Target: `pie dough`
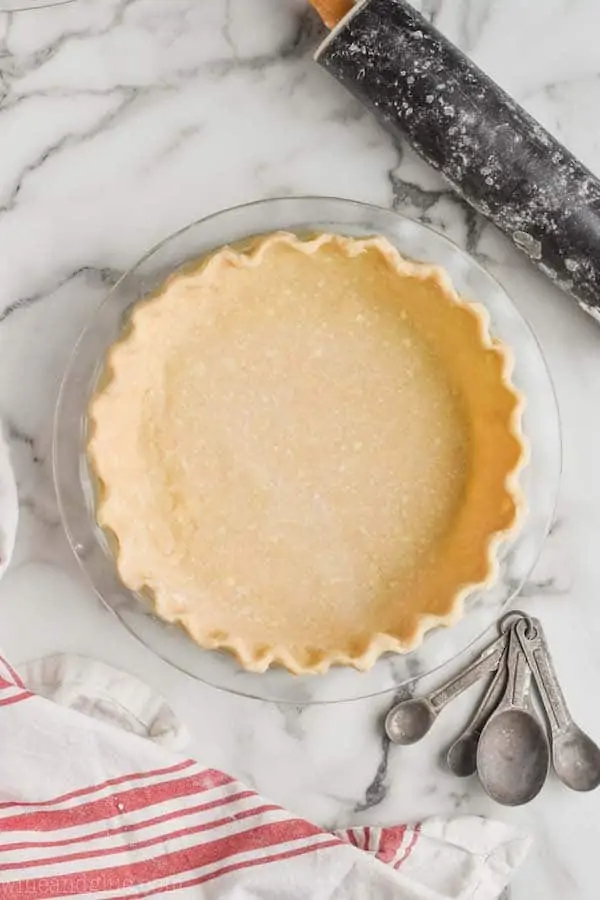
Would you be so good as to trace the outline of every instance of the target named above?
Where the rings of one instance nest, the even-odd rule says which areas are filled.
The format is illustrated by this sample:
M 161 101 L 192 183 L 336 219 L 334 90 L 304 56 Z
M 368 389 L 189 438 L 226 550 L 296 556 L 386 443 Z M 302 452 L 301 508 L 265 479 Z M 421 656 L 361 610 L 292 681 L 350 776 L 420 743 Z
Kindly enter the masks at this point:
M 521 428 L 521 397 L 510 382 L 510 352 L 490 337 L 484 309 L 459 299 L 443 269 L 405 260 L 384 237 L 352 238 L 329 234 L 301 237 L 280 231 L 218 252 L 175 273 L 157 293 L 135 306 L 127 331 L 108 353 L 103 380 L 90 405 L 89 461 L 97 486 L 97 521 L 112 536 L 120 578 L 130 589 L 150 595 L 159 617 L 183 625 L 200 646 L 231 650 L 246 669 L 262 672 L 275 662 L 295 673 L 324 672 L 334 663 L 369 669 L 383 652 L 412 650 L 431 626 L 456 622 L 468 593 L 494 579 L 498 541 L 515 527 L 522 502 L 516 478 L 525 454 Z

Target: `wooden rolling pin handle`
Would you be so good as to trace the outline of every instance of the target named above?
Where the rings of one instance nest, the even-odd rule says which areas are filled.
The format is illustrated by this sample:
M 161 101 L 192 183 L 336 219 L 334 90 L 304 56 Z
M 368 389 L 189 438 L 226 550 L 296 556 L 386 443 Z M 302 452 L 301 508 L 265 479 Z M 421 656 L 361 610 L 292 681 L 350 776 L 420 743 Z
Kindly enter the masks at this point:
M 350 11 L 353 5 L 353 0 L 308 0 L 316 10 L 327 27 L 332 28 Z

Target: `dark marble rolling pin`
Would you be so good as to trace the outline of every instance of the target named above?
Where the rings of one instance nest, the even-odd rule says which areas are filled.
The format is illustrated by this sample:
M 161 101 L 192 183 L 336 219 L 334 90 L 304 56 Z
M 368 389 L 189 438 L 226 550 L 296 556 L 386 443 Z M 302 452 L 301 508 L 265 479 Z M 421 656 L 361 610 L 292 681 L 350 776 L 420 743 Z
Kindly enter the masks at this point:
M 358 3 L 334 29 L 316 53 L 316 61 L 381 118 L 394 131 L 402 133 L 429 164 L 441 171 L 455 189 L 478 211 L 491 220 L 556 283 L 578 300 L 583 308 L 600 320 L 600 181 L 577 159 L 425 19 L 406 0 L 367 0 Z M 348 0 L 326 0 L 329 12 L 337 2 L 342 13 L 348 8 Z

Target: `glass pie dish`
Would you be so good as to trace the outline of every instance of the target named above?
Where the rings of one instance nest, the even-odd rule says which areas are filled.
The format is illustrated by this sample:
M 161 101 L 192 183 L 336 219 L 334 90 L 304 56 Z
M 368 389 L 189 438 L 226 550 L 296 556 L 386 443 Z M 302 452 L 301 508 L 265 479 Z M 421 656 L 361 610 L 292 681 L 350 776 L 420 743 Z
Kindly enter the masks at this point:
M 5 12 L 19 12 L 32 11 L 67 5 L 76 2 L 76 0 L 0 0 L 0 13 Z
M 62 519 L 72 549 L 99 596 L 137 638 L 153 651 L 188 674 L 218 688 L 261 699 L 298 704 L 359 699 L 389 690 L 427 674 L 456 657 L 481 636 L 520 590 L 537 559 L 549 529 L 555 505 L 561 466 L 560 424 L 551 380 L 537 341 L 502 288 L 488 272 L 447 239 L 419 223 L 383 209 L 347 200 L 311 197 L 271 199 L 223 211 L 184 228 L 152 249 L 115 285 L 82 334 L 68 364 L 57 405 L 54 439 L 54 476 Z M 86 454 L 88 405 L 102 371 L 107 349 L 119 338 L 132 306 L 160 286 L 171 272 L 219 247 L 250 236 L 278 230 L 335 232 L 353 236 L 382 234 L 407 257 L 444 266 L 460 295 L 483 304 L 491 315 L 491 333 L 512 348 L 515 358 L 514 383 L 528 400 L 522 426 L 530 449 L 530 462 L 520 477 L 528 512 L 522 530 L 501 548 L 499 577 L 493 587 L 475 593 L 467 600 L 465 617 L 453 627 L 432 630 L 419 648 L 409 654 L 383 656 L 368 673 L 340 666 L 322 675 L 296 676 L 278 667 L 261 674 L 245 671 L 229 653 L 202 649 L 178 626 L 169 624 L 155 616 L 146 598 L 127 589 L 119 579 L 114 558 L 104 533 L 95 522 L 93 489 Z

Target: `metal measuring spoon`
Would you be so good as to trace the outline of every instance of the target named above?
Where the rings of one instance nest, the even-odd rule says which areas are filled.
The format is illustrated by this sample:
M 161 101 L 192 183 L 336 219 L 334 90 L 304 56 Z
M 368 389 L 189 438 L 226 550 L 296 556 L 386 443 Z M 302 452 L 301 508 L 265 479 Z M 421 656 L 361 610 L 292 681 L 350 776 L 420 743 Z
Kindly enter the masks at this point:
M 468 777 L 474 774 L 477 768 L 477 747 L 481 733 L 488 719 L 497 707 L 505 690 L 507 674 L 507 653 L 505 647 L 505 652 L 473 717 L 464 731 L 447 751 L 446 759 L 449 770 L 458 777 Z M 513 625 L 521 619 L 526 618 L 525 613 L 517 610 L 506 613 L 498 623 L 501 633 L 507 633 Z
M 550 727 L 553 765 L 559 779 L 570 788 L 577 791 L 591 791 L 600 785 L 600 747 L 574 723 L 567 706 L 565 698 L 557 678 L 551 657 L 540 622 L 533 617 L 516 625 L 516 632 L 534 677 Z
M 477 748 L 480 736 L 485 725 L 491 714 L 496 708 L 504 693 L 507 675 L 506 669 L 507 655 L 505 650 L 501 658 L 497 669 L 490 682 L 476 711 L 468 725 L 447 751 L 446 759 L 448 767 L 452 773 L 458 777 L 469 777 L 477 771 Z
M 416 743 L 428 733 L 438 715 L 445 706 L 482 677 L 497 668 L 506 646 L 507 639 L 506 634 L 502 635 L 484 649 L 471 665 L 426 697 L 405 700 L 397 704 L 388 712 L 385 722 L 385 730 L 389 738 L 393 743 L 405 745 Z
M 504 694 L 496 712 L 490 718 L 482 731 L 477 750 L 477 770 L 483 787 L 490 797 L 500 804 L 514 806 L 529 802 L 539 793 L 547 777 L 550 755 L 545 730 L 535 714 L 527 708 L 531 672 L 528 665 L 517 634 L 518 622 L 509 631 L 507 657 L 507 681 Z

